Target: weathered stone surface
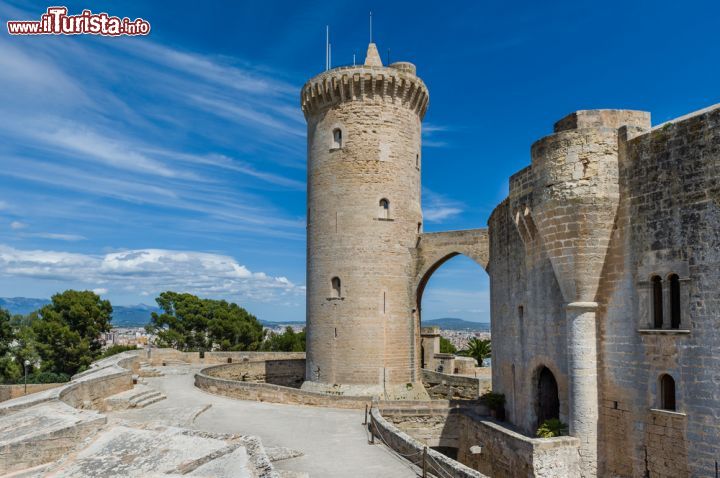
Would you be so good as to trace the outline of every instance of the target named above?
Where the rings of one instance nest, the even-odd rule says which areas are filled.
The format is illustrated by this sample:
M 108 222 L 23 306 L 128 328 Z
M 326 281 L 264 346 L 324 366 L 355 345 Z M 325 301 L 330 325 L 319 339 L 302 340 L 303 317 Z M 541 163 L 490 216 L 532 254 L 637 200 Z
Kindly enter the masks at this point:
M 720 423 L 717 418 L 720 389 L 715 375 L 720 323 L 720 206 L 720 107 L 715 106 L 651 129 L 647 113 L 617 110 L 579 111 L 556 123 L 554 134 L 533 145 L 533 164 L 511 177 L 509 197 L 494 210 L 489 222 L 493 360 L 493 390 L 506 394 L 508 418 L 528 434 L 538 426 L 538 370 L 548 367 L 557 381 L 561 420 L 570 424 L 571 432 L 580 439 L 584 476 L 597 476 L 643 477 L 713 476 L 720 447 Z M 659 378 L 666 373 L 675 378 L 676 412 L 654 410 L 661 406 Z M 661 279 L 664 325 L 653 331 L 653 297 L 650 279 L 656 274 Z M 679 327 L 671 329 L 670 276 L 679 276 Z

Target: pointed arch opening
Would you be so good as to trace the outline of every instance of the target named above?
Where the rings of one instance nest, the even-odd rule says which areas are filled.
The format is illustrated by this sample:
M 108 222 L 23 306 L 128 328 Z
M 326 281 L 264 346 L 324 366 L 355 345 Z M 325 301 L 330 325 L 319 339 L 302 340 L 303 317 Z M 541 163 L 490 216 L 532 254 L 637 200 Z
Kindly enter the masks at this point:
M 559 398 L 558 385 L 554 375 L 548 367 L 542 366 L 538 372 L 537 377 L 537 425 L 540 426 L 544 421 L 552 419 L 559 419 L 560 415 L 560 403 Z

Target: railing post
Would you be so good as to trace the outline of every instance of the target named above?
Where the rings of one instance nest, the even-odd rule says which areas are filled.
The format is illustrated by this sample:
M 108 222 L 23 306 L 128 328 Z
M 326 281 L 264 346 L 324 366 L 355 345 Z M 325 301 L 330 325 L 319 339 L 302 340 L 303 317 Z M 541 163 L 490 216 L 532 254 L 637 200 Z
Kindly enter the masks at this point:
M 370 432 L 370 444 L 374 444 L 374 433 L 372 425 L 373 425 L 373 420 L 372 415 L 370 415 L 370 419 L 367 424 L 369 432 Z
M 368 406 L 369 405 L 365 404 L 365 419 L 363 424 L 366 425 L 368 422 Z
M 427 478 L 427 447 L 426 445 L 423 449 L 422 474 L 422 478 Z

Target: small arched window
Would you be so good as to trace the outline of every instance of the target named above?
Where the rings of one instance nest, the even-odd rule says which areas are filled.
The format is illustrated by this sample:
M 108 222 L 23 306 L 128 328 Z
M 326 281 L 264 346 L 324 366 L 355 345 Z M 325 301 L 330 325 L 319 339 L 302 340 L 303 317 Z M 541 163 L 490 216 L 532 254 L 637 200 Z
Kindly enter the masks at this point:
M 332 297 L 336 298 L 340 298 L 342 296 L 341 293 L 341 281 L 339 277 L 333 277 L 331 280 L 331 291 Z
M 343 136 L 342 131 L 340 128 L 336 128 L 333 130 L 332 137 L 333 141 L 332 144 L 332 148 L 335 149 L 339 149 L 343 147 Z
M 660 409 L 675 411 L 676 410 L 675 381 L 669 374 L 663 374 L 660 378 Z
M 379 218 L 384 219 L 389 219 L 390 216 L 389 211 L 389 201 L 384 198 L 379 201 Z
M 523 305 L 519 305 L 518 308 L 518 318 L 522 319 L 524 316 L 524 307 Z
M 663 304 L 662 281 L 660 277 L 656 275 L 651 278 L 652 288 L 653 327 L 657 329 L 661 329 L 663 325 Z
M 420 167 L 420 157 L 419 153 L 417 154 L 416 155 L 416 168 L 419 169 Z
M 680 329 L 681 315 L 680 292 L 680 282 L 678 274 L 672 274 L 669 276 L 670 300 L 671 329 Z

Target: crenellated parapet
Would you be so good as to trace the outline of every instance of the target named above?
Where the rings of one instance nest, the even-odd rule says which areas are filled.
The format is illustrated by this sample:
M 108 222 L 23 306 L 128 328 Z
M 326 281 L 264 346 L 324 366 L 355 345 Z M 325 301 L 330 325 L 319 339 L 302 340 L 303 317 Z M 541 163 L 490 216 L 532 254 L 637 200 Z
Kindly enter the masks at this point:
M 386 67 L 361 65 L 336 68 L 317 75 L 305 84 L 301 92 L 301 106 L 306 118 L 323 110 L 345 102 L 355 101 L 372 102 L 387 102 L 397 104 L 415 111 L 421 119 L 425 116 L 429 101 L 429 92 L 423 81 L 415 75 L 415 68 L 411 63 L 399 62 Z

